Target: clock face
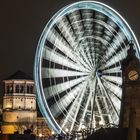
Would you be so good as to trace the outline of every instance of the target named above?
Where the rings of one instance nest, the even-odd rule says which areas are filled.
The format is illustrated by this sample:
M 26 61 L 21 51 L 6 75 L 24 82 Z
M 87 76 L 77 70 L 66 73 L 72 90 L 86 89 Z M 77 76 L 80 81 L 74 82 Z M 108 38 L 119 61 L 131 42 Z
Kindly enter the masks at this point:
M 128 78 L 133 81 L 137 80 L 138 78 L 138 72 L 134 70 L 131 70 L 128 74 Z

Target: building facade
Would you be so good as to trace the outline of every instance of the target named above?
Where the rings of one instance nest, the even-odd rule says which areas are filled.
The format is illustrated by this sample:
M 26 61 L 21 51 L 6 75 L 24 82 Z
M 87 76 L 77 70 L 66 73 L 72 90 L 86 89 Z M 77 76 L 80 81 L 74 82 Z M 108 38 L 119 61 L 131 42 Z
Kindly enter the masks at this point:
M 4 95 L 3 96 L 3 107 L 2 105 L 3 112 L 2 116 L 3 120 L 2 127 L 2 133 L 5 134 L 12 134 L 16 132 L 23 134 L 26 129 L 29 129 L 34 133 L 36 126 L 37 113 L 36 106 L 36 97 L 34 87 L 34 80 L 24 73 L 20 71 L 19 71 L 17 72 L 5 80 L 3 80 Z

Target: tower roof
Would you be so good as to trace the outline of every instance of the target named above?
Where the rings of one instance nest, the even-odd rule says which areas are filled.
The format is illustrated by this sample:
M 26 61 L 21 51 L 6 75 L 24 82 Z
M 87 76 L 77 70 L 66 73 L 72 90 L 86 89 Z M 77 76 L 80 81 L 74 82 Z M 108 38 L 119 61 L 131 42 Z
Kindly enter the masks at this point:
M 123 67 L 128 67 L 128 66 L 131 60 L 132 61 L 136 61 L 134 62 L 138 65 L 140 65 L 139 62 L 139 60 L 136 56 L 136 52 L 133 46 L 135 45 L 132 43 L 130 43 L 128 44 L 129 48 L 127 51 L 127 57 L 126 58 L 122 60 L 121 65 Z
M 4 80 L 9 80 L 16 79 L 19 80 L 17 79 L 21 80 L 24 79 L 29 80 L 33 80 L 33 78 L 27 74 L 19 70 Z

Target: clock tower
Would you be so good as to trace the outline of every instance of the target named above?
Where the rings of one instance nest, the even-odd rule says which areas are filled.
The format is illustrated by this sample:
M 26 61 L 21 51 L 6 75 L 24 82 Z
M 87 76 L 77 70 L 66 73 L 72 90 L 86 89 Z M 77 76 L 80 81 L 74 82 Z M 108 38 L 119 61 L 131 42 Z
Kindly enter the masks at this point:
M 123 80 L 122 87 L 122 100 L 120 118 L 120 127 L 125 128 L 129 128 L 130 131 L 130 128 L 135 129 L 135 133 L 136 132 L 136 128 L 139 128 L 140 130 L 140 62 L 136 55 L 134 48 L 134 44 L 132 43 L 130 43 L 129 46 L 130 46 L 127 53 L 128 54 L 126 58 L 123 60 L 121 64 L 122 68 L 122 82 Z

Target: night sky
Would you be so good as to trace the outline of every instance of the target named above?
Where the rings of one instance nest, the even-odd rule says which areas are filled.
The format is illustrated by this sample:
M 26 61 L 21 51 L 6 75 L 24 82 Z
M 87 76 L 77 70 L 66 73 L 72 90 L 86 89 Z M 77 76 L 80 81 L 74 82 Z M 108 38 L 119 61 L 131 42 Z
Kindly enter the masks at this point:
M 75 0 L 1 0 L 0 5 L 0 80 L 6 78 L 18 70 L 21 70 L 30 75 L 34 74 L 33 73 L 33 69 L 35 52 L 38 41 L 42 31 L 46 24 L 49 20 L 58 10 L 66 5 L 77 1 Z M 124 17 L 131 27 L 136 35 L 139 42 L 140 42 L 140 0 L 100 0 L 98 1 L 103 2 L 108 5 L 115 9 Z

